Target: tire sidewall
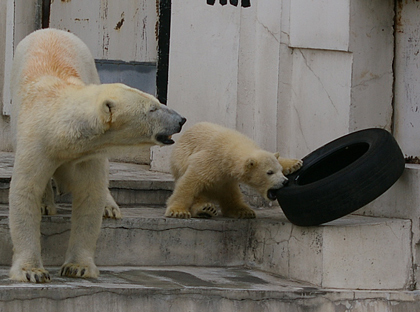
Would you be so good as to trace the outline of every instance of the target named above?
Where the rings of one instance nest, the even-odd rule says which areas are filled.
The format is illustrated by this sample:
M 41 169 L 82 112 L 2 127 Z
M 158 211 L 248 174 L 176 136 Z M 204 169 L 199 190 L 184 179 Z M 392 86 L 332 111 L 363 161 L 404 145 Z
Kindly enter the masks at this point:
M 289 175 L 289 185 L 277 193 L 278 201 L 281 207 L 291 222 L 300 225 L 316 225 L 334 220 L 358 209 L 370 202 L 387 190 L 401 175 L 404 168 L 404 158 L 400 149 L 394 138 L 386 130 L 373 128 L 352 133 L 331 142 L 311 153 L 302 160 L 304 164 L 301 170 Z M 343 168 L 326 177 L 304 185 L 299 185 L 299 178 L 307 169 L 336 152 L 351 145 L 365 143 L 369 145 L 367 151 L 354 161 Z

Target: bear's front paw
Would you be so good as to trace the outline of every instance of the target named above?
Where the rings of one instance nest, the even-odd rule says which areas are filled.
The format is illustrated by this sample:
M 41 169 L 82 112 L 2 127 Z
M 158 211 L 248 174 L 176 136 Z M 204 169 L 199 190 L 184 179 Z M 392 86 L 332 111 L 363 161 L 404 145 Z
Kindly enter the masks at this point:
M 191 218 L 191 213 L 183 208 L 168 207 L 165 213 L 166 218 L 167 217 L 178 218 L 187 219 Z
M 97 278 L 99 275 L 99 271 L 95 265 L 82 265 L 75 263 L 65 263 L 61 268 L 59 275 L 62 276 L 76 278 L 81 278 L 79 277 L 86 278 Z
M 283 160 L 281 164 L 282 164 L 283 168 L 283 173 L 284 175 L 288 175 L 298 170 L 302 167 L 303 163 L 303 161 L 298 159 L 286 159 L 288 160 Z
M 10 279 L 16 281 L 24 282 L 41 283 L 47 283 L 51 281 L 50 275 L 48 271 L 43 268 L 26 268 L 16 269 L 12 268 L 10 272 Z
M 218 215 L 216 206 L 212 203 L 205 203 L 203 204 L 198 204 L 192 207 L 192 217 L 201 218 L 210 218 Z

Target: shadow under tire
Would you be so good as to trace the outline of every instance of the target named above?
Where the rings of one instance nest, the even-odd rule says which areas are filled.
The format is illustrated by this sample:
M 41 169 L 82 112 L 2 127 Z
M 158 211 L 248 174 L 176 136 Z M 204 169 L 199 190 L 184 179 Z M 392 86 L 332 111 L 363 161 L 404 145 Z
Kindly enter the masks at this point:
M 395 183 L 403 173 L 405 166 L 405 160 L 400 148 L 394 138 L 388 131 L 377 128 L 372 128 L 351 133 L 335 140 L 321 147 L 303 158 L 303 165 L 301 169 L 288 176 L 290 184 L 277 191 L 277 199 L 281 208 L 290 222 L 300 226 L 316 226 L 337 219 L 355 211 L 377 198 Z

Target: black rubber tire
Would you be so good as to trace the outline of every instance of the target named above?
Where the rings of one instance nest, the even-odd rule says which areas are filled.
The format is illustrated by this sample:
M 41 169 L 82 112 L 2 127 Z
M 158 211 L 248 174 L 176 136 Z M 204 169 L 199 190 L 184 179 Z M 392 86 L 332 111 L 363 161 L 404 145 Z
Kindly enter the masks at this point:
M 355 211 L 378 197 L 394 184 L 402 174 L 405 167 L 405 160 L 400 148 L 391 134 L 384 129 L 372 128 L 351 133 L 335 140 L 321 147 L 303 158 L 303 165 L 301 169 L 288 176 L 290 184 L 277 191 L 277 199 L 285 215 L 293 224 L 301 226 L 310 226 L 319 225 L 337 219 Z

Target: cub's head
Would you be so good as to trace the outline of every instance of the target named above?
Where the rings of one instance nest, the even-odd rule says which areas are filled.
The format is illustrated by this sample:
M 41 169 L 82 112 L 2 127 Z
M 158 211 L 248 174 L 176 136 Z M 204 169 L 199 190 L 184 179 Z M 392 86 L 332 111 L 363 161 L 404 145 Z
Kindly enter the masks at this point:
M 272 153 L 262 150 L 258 150 L 248 157 L 245 162 L 244 167 L 245 174 L 244 175 L 244 182 L 255 189 L 265 198 L 271 200 L 276 200 L 276 191 L 287 184 L 288 180 L 282 173 L 283 169 L 278 160 L 278 153 Z
M 174 143 L 171 137 L 174 133 L 179 133 L 186 119 L 173 110 L 162 104 L 153 96 L 122 84 L 110 84 L 106 85 L 102 85 L 103 93 L 100 97 L 99 102 L 103 123 L 107 125 L 106 133 L 118 144 L 126 145 L 141 144 L 148 144 L 169 145 Z

